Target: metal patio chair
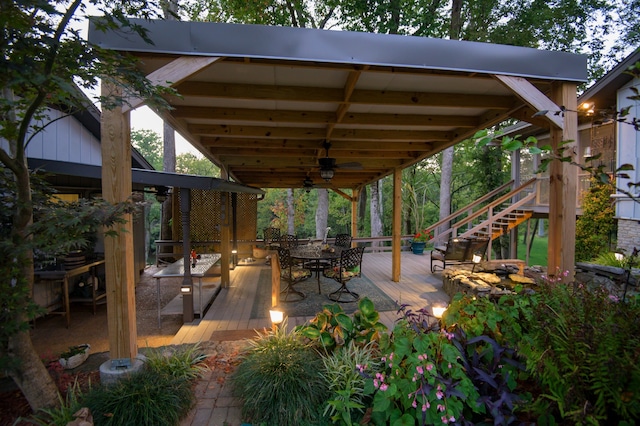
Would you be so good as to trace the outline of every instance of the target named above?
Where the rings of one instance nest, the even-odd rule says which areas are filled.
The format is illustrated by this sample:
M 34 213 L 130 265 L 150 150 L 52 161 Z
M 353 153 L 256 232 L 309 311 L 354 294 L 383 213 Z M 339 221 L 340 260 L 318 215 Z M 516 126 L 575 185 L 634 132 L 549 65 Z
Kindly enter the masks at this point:
M 294 286 L 299 282 L 311 277 L 312 273 L 310 270 L 299 266 L 291 256 L 289 248 L 283 247 L 278 247 L 278 260 L 280 264 L 280 278 L 288 284 L 281 292 L 283 296 L 281 299 L 282 302 L 290 302 L 303 300 L 306 296 L 305 294 L 300 291 L 296 290 Z
M 335 265 L 328 268 L 323 271 L 323 275 L 340 283 L 340 287 L 335 291 L 329 294 L 328 298 L 337 302 L 353 302 L 359 300 L 359 294 L 350 290 L 347 285 L 350 280 L 361 276 L 362 263 L 362 259 L 364 251 L 364 246 L 342 250 L 339 262 Z

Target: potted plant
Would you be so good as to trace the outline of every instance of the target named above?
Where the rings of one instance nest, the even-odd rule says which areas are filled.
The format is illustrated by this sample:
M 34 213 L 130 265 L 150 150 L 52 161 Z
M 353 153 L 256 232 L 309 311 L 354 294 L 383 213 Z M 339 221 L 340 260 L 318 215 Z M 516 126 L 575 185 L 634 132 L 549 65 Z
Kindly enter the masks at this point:
M 59 362 L 63 368 L 68 369 L 73 369 L 85 362 L 89 355 L 90 349 L 90 344 L 81 344 L 69 347 L 67 351 L 63 352 L 60 356 Z
M 426 242 L 432 238 L 431 232 L 429 232 L 425 231 L 419 231 L 415 234 L 411 243 L 411 246 L 413 254 L 417 254 L 422 255 L 426 246 Z

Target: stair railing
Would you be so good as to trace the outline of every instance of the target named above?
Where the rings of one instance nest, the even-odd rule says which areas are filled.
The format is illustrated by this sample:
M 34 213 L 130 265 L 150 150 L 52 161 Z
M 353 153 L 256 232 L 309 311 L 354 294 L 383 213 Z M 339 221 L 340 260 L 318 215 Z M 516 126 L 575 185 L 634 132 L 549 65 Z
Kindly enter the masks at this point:
M 472 215 L 475 208 L 500 193 L 512 186 L 515 181 L 512 180 L 491 191 L 468 205 L 467 205 L 425 229 L 427 233 L 434 231 L 434 237 L 428 242 L 435 242 L 435 243 L 447 241 L 452 231 L 451 227 L 437 235 L 437 231 L 440 226 L 453 220 L 465 214 L 468 216 Z

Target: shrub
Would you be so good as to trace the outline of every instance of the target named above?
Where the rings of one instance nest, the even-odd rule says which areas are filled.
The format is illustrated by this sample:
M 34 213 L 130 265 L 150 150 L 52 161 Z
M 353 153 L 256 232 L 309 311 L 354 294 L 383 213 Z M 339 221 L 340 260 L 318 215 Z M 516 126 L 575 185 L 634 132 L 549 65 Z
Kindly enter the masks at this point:
M 353 340 L 362 347 L 372 341 L 378 341 L 383 333 L 387 331 L 387 327 L 379 321 L 380 317 L 372 302 L 369 298 L 365 297 L 358 301 L 358 309 L 351 317 L 345 313 L 339 304 L 325 305 L 322 312 L 318 313 L 310 322 L 310 324 L 296 327 L 295 332 L 309 339 L 325 350 L 330 351 L 346 345 Z
M 202 352 L 200 344 L 198 343 L 193 345 L 174 346 L 149 349 L 145 352 L 147 359 L 144 367 L 159 374 L 164 374 L 178 378 L 182 378 L 190 380 L 194 380 L 202 375 L 207 368 L 203 362 L 208 356 Z
M 433 323 L 425 311 L 420 311 L 416 314 L 405 312 L 405 317 L 398 320 L 391 336 L 382 338 L 380 344 L 382 367 L 377 372 L 362 367 L 362 373 L 368 377 L 365 387 L 365 394 L 373 394 L 373 408 L 371 417 L 376 425 L 390 425 L 439 424 L 462 421 L 464 409 L 479 410 L 479 406 L 475 402 L 479 396 L 460 361 L 460 353 L 450 340 L 453 336 L 445 332 L 434 331 Z
M 316 424 L 321 406 L 325 402 L 328 395 L 327 383 L 322 376 L 323 363 L 318 352 L 302 340 L 298 334 L 286 332 L 286 322 L 275 332 L 259 333 L 258 338 L 251 342 L 252 346 L 242 360 L 230 378 L 234 393 L 243 400 L 242 412 L 245 417 L 255 423 L 263 422 L 268 425 L 298 425 L 308 423 Z
M 90 409 L 96 426 L 120 426 L 131 425 L 170 426 L 177 425 L 182 417 L 186 415 L 194 401 L 194 397 L 190 380 L 184 377 L 175 377 L 170 374 L 160 373 L 151 369 L 145 369 L 111 385 L 101 385 L 91 390 L 83 399 L 83 405 Z
M 324 368 L 323 376 L 327 382 L 331 395 L 328 400 L 324 415 L 329 415 L 334 424 L 350 426 L 360 420 L 364 412 L 365 404 L 364 390 L 365 378 L 358 372 L 362 365 L 377 371 L 379 357 L 377 347 L 372 343 L 359 347 L 353 339 L 349 344 L 323 358 Z
M 540 291 L 541 301 L 536 308 L 534 317 L 527 323 L 530 330 L 531 344 L 523 344 L 521 349 L 527 358 L 527 368 L 539 381 L 543 391 L 534 407 L 534 413 L 548 418 L 550 414 L 572 423 L 612 424 L 623 422 L 633 423 L 640 415 L 640 322 L 640 301 L 636 296 L 623 303 L 602 288 L 589 289 L 581 284 L 544 285 Z

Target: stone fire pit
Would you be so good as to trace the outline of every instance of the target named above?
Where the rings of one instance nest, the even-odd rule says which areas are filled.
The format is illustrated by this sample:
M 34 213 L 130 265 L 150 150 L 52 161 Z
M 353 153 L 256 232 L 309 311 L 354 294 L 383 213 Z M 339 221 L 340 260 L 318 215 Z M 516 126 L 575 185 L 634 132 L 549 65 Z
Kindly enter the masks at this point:
M 504 265 L 497 265 L 494 270 L 485 270 L 476 272 L 469 268 L 448 268 L 443 271 L 443 290 L 451 297 L 460 292 L 477 296 L 485 296 L 498 297 L 505 294 L 512 294 L 516 285 L 523 285 L 525 288 L 533 291 L 536 285 L 534 279 L 519 274 L 518 267 L 514 268 Z

